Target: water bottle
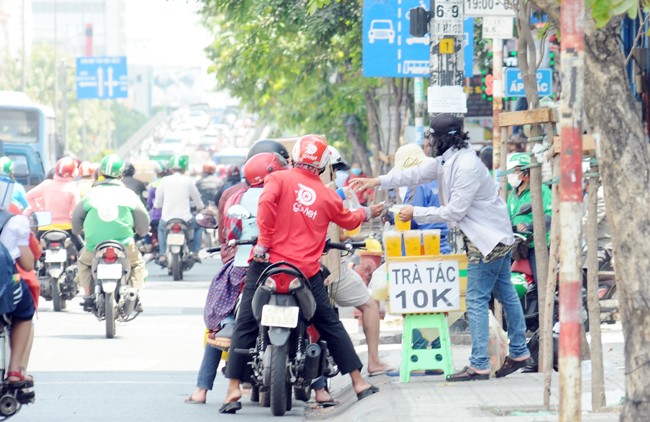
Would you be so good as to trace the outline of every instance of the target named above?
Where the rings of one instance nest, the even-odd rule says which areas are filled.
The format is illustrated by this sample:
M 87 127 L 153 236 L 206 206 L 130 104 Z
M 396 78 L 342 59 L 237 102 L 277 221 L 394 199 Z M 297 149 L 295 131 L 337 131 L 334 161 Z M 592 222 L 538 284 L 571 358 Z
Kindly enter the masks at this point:
M 359 201 L 357 196 L 354 191 L 347 187 L 339 188 L 336 191 L 343 201 L 344 207 L 349 209 L 353 211 L 361 208 L 361 205 Z M 344 234 L 349 238 L 353 237 L 359 234 L 361 229 L 361 224 L 356 229 L 350 230 L 344 229 Z

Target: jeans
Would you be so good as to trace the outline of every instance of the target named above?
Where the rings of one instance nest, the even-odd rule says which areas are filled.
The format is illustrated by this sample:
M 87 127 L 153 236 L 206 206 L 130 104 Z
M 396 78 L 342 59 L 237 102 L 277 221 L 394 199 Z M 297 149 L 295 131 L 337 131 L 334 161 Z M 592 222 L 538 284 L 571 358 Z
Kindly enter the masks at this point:
M 202 234 L 203 228 L 198 225 L 194 217 L 189 222 L 189 230 L 192 230 L 194 234 L 193 240 L 191 241 L 191 245 L 188 245 L 192 252 L 198 253 L 201 248 Z M 167 251 L 166 236 L 166 232 L 165 227 L 167 222 L 160 220 L 158 227 L 158 235 L 159 255 L 165 255 Z
M 194 217 L 190 222 L 190 230 L 194 230 L 193 242 L 192 240 L 191 251 L 195 253 L 200 252 L 202 240 L 203 228 L 198 225 Z
M 488 262 L 468 263 L 468 279 L 466 297 L 466 302 L 472 340 L 472 350 L 470 358 L 470 365 L 476 369 L 481 370 L 490 369 L 490 359 L 488 353 L 489 326 L 488 307 L 492 292 L 498 300 L 502 303 L 508 327 L 509 347 L 509 356 L 515 359 L 530 355 L 526 345 L 525 330 L 525 322 L 520 301 L 511 282 L 511 274 L 510 270 L 511 254 Z
M 209 345 L 206 345 L 202 361 L 197 378 L 197 382 L 196 386 L 199 388 L 203 388 L 208 390 L 212 390 L 217 371 L 222 355 L 222 351 Z

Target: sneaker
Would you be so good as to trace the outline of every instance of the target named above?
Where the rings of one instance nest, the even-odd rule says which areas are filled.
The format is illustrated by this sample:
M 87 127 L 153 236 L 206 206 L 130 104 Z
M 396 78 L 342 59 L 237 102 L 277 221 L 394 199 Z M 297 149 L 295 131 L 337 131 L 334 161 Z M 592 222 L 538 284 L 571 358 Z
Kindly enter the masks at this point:
M 94 296 L 84 296 L 83 299 L 82 303 L 80 304 L 83 308 L 84 311 L 89 312 L 93 312 L 94 308 L 95 300 Z

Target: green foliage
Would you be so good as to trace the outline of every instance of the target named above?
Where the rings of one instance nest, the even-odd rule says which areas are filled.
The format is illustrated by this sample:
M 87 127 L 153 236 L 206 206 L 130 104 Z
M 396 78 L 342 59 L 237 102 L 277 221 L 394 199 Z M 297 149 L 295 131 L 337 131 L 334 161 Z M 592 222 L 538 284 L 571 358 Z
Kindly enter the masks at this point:
M 625 13 L 632 19 L 636 18 L 640 8 L 644 10 L 650 9 L 650 0 L 587 0 L 585 6 L 589 10 L 590 10 L 598 28 L 602 28 L 608 23 L 611 18 Z
M 114 146 L 121 146 L 124 142 L 147 122 L 147 117 L 138 111 L 127 107 L 119 103 L 115 102 L 111 107 L 112 116 L 115 123 L 115 130 L 112 137 Z
M 257 113 L 264 119 L 276 123 L 281 131 L 292 133 L 325 133 L 332 142 L 346 139 L 344 123 L 347 116 L 356 114 L 364 123 L 366 114 L 364 93 L 368 87 L 378 86 L 379 80 L 361 78 L 361 5 L 358 1 L 296 0 L 243 1 L 239 0 L 218 1 L 214 0 L 203 0 L 204 6 L 202 12 L 206 26 L 215 32 L 214 42 L 205 50 L 212 63 L 210 70 L 215 74 L 218 85 L 240 99 L 243 106 Z M 360 131 L 365 135 L 365 127 Z

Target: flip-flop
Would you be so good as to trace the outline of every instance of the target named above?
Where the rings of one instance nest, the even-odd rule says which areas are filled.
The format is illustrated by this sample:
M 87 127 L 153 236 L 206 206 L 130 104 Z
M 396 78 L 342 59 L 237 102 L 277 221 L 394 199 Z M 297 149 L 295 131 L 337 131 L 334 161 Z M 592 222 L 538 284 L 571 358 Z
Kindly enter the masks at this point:
M 224 403 L 219 409 L 219 413 L 226 414 L 234 414 L 239 410 L 241 410 L 242 406 L 241 402 L 240 401 L 236 401 L 234 402 Z
M 357 393 L 357 397 L 359 401 L 374 394 L 379 392 L 379 388 L 373 385 L 372 384 L 369 388 L 359 393 Z
M 394 368 L 387 367 L 383 369 L 378 371 L 370 372 L 368 374 L 369 377 L 379 376 L 382 375 L 386 375 L 390 372 L 393 372 L 397 370 Z
M 190 394 L 184 401 L 184 403 L 189 404 L 206 404 L 206 402 L 205 400 L 201 401 L 194 400 Z
M 316 403 L 319 407 L 326 408 L 327 408 L 339 405 L 341 403 L 337 400 L 331 399 L 332 400 L 321 402 L 316 402 Z
M 466 366 L 460 371 L 453 374 L 447 375 L 446 380 L 449 382 L 457 382 L 479 380 L 488 380 L 491 374 L 482 374 L 477 372 L 469 366 Z

